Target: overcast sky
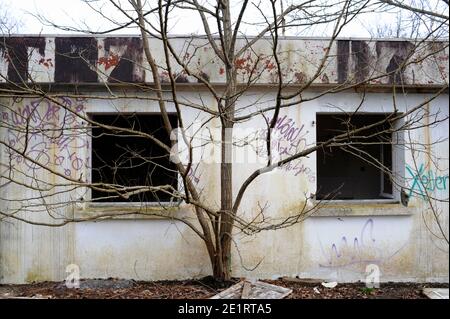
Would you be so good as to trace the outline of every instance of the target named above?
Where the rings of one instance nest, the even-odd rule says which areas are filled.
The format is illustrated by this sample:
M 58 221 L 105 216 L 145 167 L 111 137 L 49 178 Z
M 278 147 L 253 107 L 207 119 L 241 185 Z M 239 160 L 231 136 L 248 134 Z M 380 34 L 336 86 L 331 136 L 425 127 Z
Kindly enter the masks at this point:
M 42 15 L 60 25 L 78 26 L 83 29 L 87 25 L 93 31 L 103 30 L 107 26 L 107 22 L 89 8 L 86 4 L 79 0 L 66 0 L 62 1 L 48 0 L 0 0 L 0 8 L 7 8 L 9 16 L 13 17 L 20 22 L 18 33 L 25 34 L 37 34 L 41 33 L 45 34 L 68 33 L 52 27 L 44 25 L 32 15 Z M 362 16 L 352 24 L 346 27 L 341 34 L 341 37 L 369 37 L 370 33 L 366 30 L 370 27 L 375 28 L 376 25 L 395 21 L 395 15 L 391 14 L 376 15 L 372 14 Z M 192 12 L 188 12 L 173 21 L 172 34 L 200 34 L 204 33 L 198 14 Z M 327 35 L 322 29 L 316 29 L 302 35 L 315 36 L 325 36 Z M 107 15 L 113 19 L 116 18 L 124 18 L 115 10 L 111 10 Z M 252 34 L 254 29 L 250 26 L 243 25 L 243 31 L 247 34 Z M 126 29 L 118 32 L 124 34 L 137 34 L 137 30 Z M 256 8 L 249 6 L 249 10 L 256 10 L 255 14 L 260 15 Z M 239 5 L 239 1 L 233 2 L 235 5 Z

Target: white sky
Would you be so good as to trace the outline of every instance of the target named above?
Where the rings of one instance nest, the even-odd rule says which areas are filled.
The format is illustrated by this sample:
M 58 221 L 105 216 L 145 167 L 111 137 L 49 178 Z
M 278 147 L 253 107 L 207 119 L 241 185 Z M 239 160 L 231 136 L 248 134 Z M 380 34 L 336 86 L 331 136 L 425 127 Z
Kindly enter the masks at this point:
M 95 31 L 102 30 L 108 26 L 108 22 L 103 19 L 84 3 L 79 0 L 0 0 L 0 11 L 5 10 L 4 7 L 8 11 L 8 15 L 13 17 L 20 22 L 18 33 L 25 34 L 55 34 L 68 33 L 52 27 L 44 25 L 32 15 L 40 14 L 60 25 L 76 26 L 83 28 L 87 25 L 90 29 Z M 374 14 L 367 14 L 361 16 L 359 20 L 346 27 L 341 34 L 341 36 L 350 37 L 369 37 L 368 26 L 374 27 L 375 25 L 395 21 L 395 15 L 391 14 L 376 15 Z M 203 28 L 199 17 L 197 13 L 186 13 L 182 16 L 177 16 L 177 20 L 173 22 L 174 26 L 170 29 L 172 34 L 203 34 Z M 304 35 L 317 36 L 326 36 L 323 29 L 316 29 Z M 114 10 L 110 10 L 107 15 L 113 19 L 122 18 L 124 16 Z M 250 15 L 260 16 L 260 12 L 253 6 L 249 6 Z M 138 34 L 137 30 L 126 29 L 118 32 L 124 34 Z M 244 31 L 249 35 L 253 33 L 254 27 L 243 25 Z M 232 2 L 236 7 L 239 3 L 237 0 Z M 96 5 L 102 1 L 95 1 Z

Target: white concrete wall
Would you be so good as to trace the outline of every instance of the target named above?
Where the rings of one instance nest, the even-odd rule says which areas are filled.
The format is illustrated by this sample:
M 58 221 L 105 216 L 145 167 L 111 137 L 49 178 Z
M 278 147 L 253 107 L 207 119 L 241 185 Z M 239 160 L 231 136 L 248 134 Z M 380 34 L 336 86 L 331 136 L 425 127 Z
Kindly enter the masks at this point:
M 338 203 L 328 206 L 303 222 L 283 230 L 263 232 L 253 236 L 236 235 L 236 247 L 233 251 L 233 275 L 261 278 L 272 278 L 285 275 L 353 281 L 364 278 L 366 264 L 377 264 L 382 274 L 381 280 L 448 281 L 448 246 L 434 238 L 426 228 L 433 222 L 422 197 L 414 195 L 408 205 L 367 202 L 360 204 Z M 192 231 L 181 223 L 168 220 L 128 219 L 70 224 L 60 228 L 33 226 L 9 219 L 0 222 L 0 282 L 7 283 L 65 279 L 65 266 L 72 262 L 80 266 L 82 278 L 110 277 L 131 278 L 142 280 L 181 279 L 209 275 L 211 271 L 205 247 Z M 258 178 L 248 189 L 239 214 L 250 216 L 267 203 L 266 215 L 276 220 L 292 215 L 300 209 L 308 196 L 316 191 L 316 156 L 312 155 L 299 161 L 291 169 L 282 168 Z M 351 112 L 362 97 L 356 93 L 341 93 L 330 95 L 284 110 L 281 115 L 291 119 L 297 129 L 303 126 L 301 132 L 302 143 L 309 145 L 315 141 L 315 116 L 317 112 L 336 112 L 336 107 Z M 69 143 L 68 149 L 76 150 L 76 158 L 88 164 L 82 165 L 57 145 L 50 145 L 45 154 L 65 154 L 65 158 L 49 164 L 57 171 L 74 177 L 89 176 L 89 144 L 76 139 Z M 90 99 L 73 105 L 82 105 L 81 113 L 118 111 L 157 112 L 157 106 L 154 102 L 139 100 L 118 100 Z M 198 185 L 208 204 L 217 207 L 220 189 L 218 164 L 200 165 Z M 87 205 L 71 204 L 69 200 L 79 198 L 81 191 L 55 196 L 55 201 L 70 203 L 65 206 L 51 208 L 53 212 L 68 216 L 89 215 L 106 209 Z M 440 176 L 447 177 L 446 189 L 435 190 L 436 197 L 448 199 L 448 142 L 436 144 L 429 151 L 437 161 L 439 171 L 432 165 L 430 169 Z M 391 93 L 368 93 L 361 112 L 389 112 L 393 110 Z M 412 131 L 411 139 L 417 141 L 435 141 L 442 137 L 448 138 L 448 120 L 435 126 Z M 253 109 L 266 105 L 275 97 L 275 92 L 261 89 L 248 92 L 238 101 L 242 106 L 251 104 Z M 38 198 L 33 201 L 39 202 L 39 195 L 18 185 L 9 184 L 2 178 L 0 193 L 2 199 Z M 259 164 L 243 164 L 235 164 L 233 175 L 233 187 L 236 191 L 242 182 Z M 409 94 L 398 97 L 398 106 L 402 112 L 424 100 L 429 94 Z M 430 103 L 430 111 L 440 111 L 440 116 L 448 116 L 448 95 L 443 95 Z M 16 176 L 26 181 L 31 177 L 20 176 L 20 169 L 44 179 L 51 178 L 38 169 L 34 169 L 16 161 Z M 20 207 L 20 203 L 1 200 L 2 210 L 11 212 Z M 193 122 L 199 112 L 183 108 L 186 123 Z M 258 118 L 235 127 L 264 127 L 264 122 Z M 448 236 L 448 205 L 439 204 L 446 228 Z M 194 100 L 205 93 L 184 91 L 183 98 Z M 40 220 L 49 220 L 45 212 L 35 214 L 18 212 Z M 4 170 L 9 160 L 3 144 L 0 159 Z M 32 101 L 24 99 L 15 102 L 14 109 L 25 108 Z M 416 158 L 418 165 L 430 162 L 426 152 Z M 0 130 L 2 141 L 10 138 L 7 126 Z M 411 153 L 405 150 L 406 165 L 413 166 Z M 183 205 L 178 213 L 191 213 L 190 208 Z M 47 115 L 47 105 L 42 104 L 40 114 Z M 279 142 L 287 147 L 290 143 L 281 136 Z M 207 104 L 214 108 L 214 103 L 203 96 Z M 3 99 L 4 104 L 11 105 L 12 101 Z M 211 121 L 210 126 L 218 126 L 217 121 Z M 12 113 L 3 107 L 1 112 Z M 54 124 L 61 120 L 54 118 Z M 255 270 L 248 270 L 260 264 Z

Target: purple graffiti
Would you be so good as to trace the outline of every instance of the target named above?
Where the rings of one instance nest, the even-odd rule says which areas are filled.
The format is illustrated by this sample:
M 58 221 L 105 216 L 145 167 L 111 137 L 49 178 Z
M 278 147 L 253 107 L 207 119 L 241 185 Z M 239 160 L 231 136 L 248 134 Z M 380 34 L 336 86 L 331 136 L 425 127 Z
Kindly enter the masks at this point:
M 399 253 L 404 248 L 408 245 L 407 241 L 403 244 L 395 247 L 395 250 L 389 250 L 384 249 L 380 246 L 375 246 L 376 240 L 373 233 L 375 224 L 374 219 L 368 218 L 361 229 L 359 236 L 352 237 L 342 236 L 340 242 L 332 242 L 328 249 L 324 249 L 320 243 L 323 256 L 325 257 L 325 263 L 319 263 L 320 267 L 332 269 L 355 266 L 365 266 L 366 264 L 373 263 L 379 264 L 391 259 Z
M 347 238 L 347 236 L 342 236 L 339 244 L 334 241 L 329 249 L 329 253 L 327 253 L 322 249 L 323 254 L 326 256 L 327 263 L 318 265 L 321 267 L 331 268 L 348 266 L 354 264 L 358 264 L 372 262 L 379 262 L 382 258 L 382 251 L 376 249 L 373 245 L 376 241 L 373 235 L 374 222 L 373 219 L 368 219 L 364 224 L 360 232 L 360 235 L 352 238 Z M 367 255 L 373 255 L 368 259 L 365 253 L 368 250 L 371 252 Z
M 306 131 L 304 125 L 298 126 L 294 120 L 286 116 L 278 118 L 271 135 L 271 140 L 270 147 L 273 156 L 280 159 L 292 156 L 306 148 L 307 144 L 306 136 L 310 131 Z M 301 158 L 282 165 L 280 168 L 287 172 L 291 172 L 296 176 L 301 174 L 305 175 L 310 183 L 315 181 L 315 173 L 301 161 Z M 260 156 L 267 156 L 267 145 L 262 145 L 258 147 L 257 152 Z M 267 129 L 259 131 L 259 137 L 264 141 L 267 137 Z
M 48 166 L 62 169 L 65 176 L 71 176 L 75 172 L 89 166 L 89 159 L 86 160 L 77 156 L 75 152 L 70 153 L 69 150 L 89 148 L 89 140 L 84 132 L 86 128 L 81 118 L 76 114 L 84 114 L 86 99 L 73 99 L 66 97 L 59 97 L 59 105 L 48 100 L 32 100 L 22 106 L 17 106 L 13 109 L 2 112 L 2 121 L 10 126 L 7 131 L 6 143 L 18 152 L 7 151 L 12 161 L 17 164 L 24 163 L 28 169 L 35 171 Z
M 188 175 L 191 179 L 194 184 L 198 184 L 202 175 L 202 174 L 198 172 L 199 164 L 195 165 L 193 165 L 190 170 L 189 169 Z

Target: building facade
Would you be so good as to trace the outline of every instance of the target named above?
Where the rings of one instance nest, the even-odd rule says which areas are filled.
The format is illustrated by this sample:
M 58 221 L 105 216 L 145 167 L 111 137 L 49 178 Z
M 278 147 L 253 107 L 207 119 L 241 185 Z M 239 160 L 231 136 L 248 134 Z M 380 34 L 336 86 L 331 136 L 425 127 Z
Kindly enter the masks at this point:
M 285 92 L 295 92 L 313 78 L 306 91 L 287 100 L 292 105 L 281 110 L 273 132 L 272 148 L 278 157 L 288 156 L 326 139 L 328 132 L 340 130 L 345 115 L 354 113 L 354 121 L 363 127 L 392 114 L 405 114 L 419 106 L 417 111 L 392 123 L 399 128 L 408 120 L 415 126 L 385 137 L 387 147 L 377 145 L 366 152 L 392 170 L 392 179 L 369 163 L 338 149 L 314 152 L 259 177 L 247 189 L 239 212 L 250 220 L 262 211 L 273 221 L 283 221 L 308 207 L 317 205 L 317 210 L 290 227 L 247 235 L 237 230 L 234 236 L 232 267 L 233 276 L 266 279 L 288 276 L 344 281 L 365 280 L 370 269 L 376 268 L 382 281 L 448 281 L 448 202 L 449 174 L 448 119 L 448 42 L 415 43 L 398 40 L 341 39 L 331 43 L 329 39 L 282 38 L 278 49 Z M 128 114 L 148 124 L 149 132 L 161 126 L 158 103 L 151 89 L 154 81 L 139 37 L 36 36 L 1 37 L 0 50 L 1 172 L 0 193 L 0 283 L 11 283 L 64 280 L 68 275 L 65 268 L 71 264 L 78 265 L 81 278 L 130 278 L 142 280 L 186 279 L 211 275 L 211 267 L 204 243 L 188 226 L 173 219 L 133 213 L 167 210 L 170 216 L 194 215 L 192 206 L 184 203 L 151 206 L 153 199 L 126 201 L 90 201 L 101 196 L 80 187 L 70 188 L 66 181 L 95 181 L 95 169 L 101 166 L 94 158 L 99 154 L 115 161 L 114 139 L 97 139 L 83 118 L 93 118 L 107 125 L 115 123 L 114 114 Z M 206 204 L 218 208 L 220 197 L 220 147 L 220 121 L 197 106 L 217 111 L 217 103 L 199 76 L 220 92 L 227 85 L 224 68 L 205 38 L 171 38 L 175 49 L 197 77 L 184 72 L 179 63 L 172 59 L 178 98 L 184 101 L 181 112 L 185 125 L 212 138 L 208 146 L 195 149 L 197 159 L 190 174 Z M 274 112 L 258 113 L 273 106 L 277 96 L 278 73 L 268 39 L 260 39 L 235 62 L 242 91 L 236 103 L 237 115 L 244 119 L 234 126 L 237 141 L 265 135 L 266 120 Z M 257 158 L 264 149 L 249 142 L 236 150 L 233 160 L 233 189 L 236 193 L 245 179 L 264 164 Z M 150 38 L 150 46 L 160 70 L 159 74 L 169 100 L 171 87 L 161 42 Z M 64 223 L 97 215 L 96 220 Z M 168 112 L 176 114 L 175 104 L 168 102 Z M 321 62 L 330 45 L 329 55 L 321 67 Z M 238 42 L 244 47 L 245 38 Z

